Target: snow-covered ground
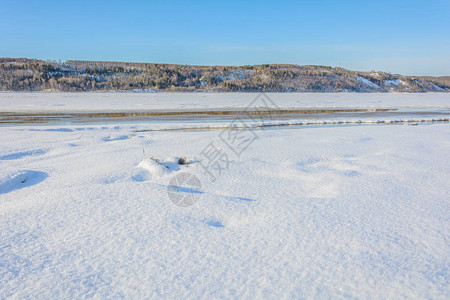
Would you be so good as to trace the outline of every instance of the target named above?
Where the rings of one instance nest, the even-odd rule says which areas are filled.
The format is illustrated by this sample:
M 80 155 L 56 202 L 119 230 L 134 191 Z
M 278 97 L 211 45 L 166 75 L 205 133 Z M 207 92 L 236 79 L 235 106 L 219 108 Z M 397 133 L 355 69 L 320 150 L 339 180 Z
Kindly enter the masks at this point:
M 153 127 L 149 124 L 119 124 L 38 126 L 40 125 L 0 127 L 0 298 L 159 298 L 373 298 L 423 298 L 446 299 L 450 293 L 450 213 L 449 209 L 450 169 L 450 124 L 432 123 L 418 126 L 387 125 L 281 128 L 234 131 L 226 130 L 135 132 Z M 397 107 L 413 101 L 415 106 L 448 106 L 448 98 L 427 94 L 404 99 L 398 94 Z M 323 105 L 361 107 L 365 95 L 337 98 L 325 95 L 317 98 Z M 195 100 L 190 94 L 187 99 L 169 98 L 166 108 L 178 108 Z M 104 100 L 115 108 L 127 105 L 114 94 Z M 69 98 L 48 94 L 50 103 L 67 103 Z M 45 94 L 28 94 L 32 105 L 45 100 Z M 291 106 L 295 98 L 280 98 L 274 99 L 279 106 Z M 92 109 L 87 102 L 71 104 L 71 109 Z M 187 166 L 178 164 L 176 157 L 184 156 L 193 161 Z M 132 105 L 146 99 L 128 94 Z M 229 105 L 244 106 L 248 103 L 232 99 Z M 26 108 L 23 97 L 14 109 Z M 52 108 L 43 102 L 35 110 Z M 381 105 L 395 105 L 385 98 Z M 151 104 L 155 110 L 165 106 L 161 104 Z M 8 102 L 2 93 L 1 106 Z
M 239 108 L 245 107 L 259 95 L 255 93 L 152 93 L 148 94 L 138 93 L 12 93 L 0 93 L 0 112 L 19 112 L 40 111 L 44 112 L 107 111 L 170 110 L 188 109 L 193 110 Z M 450 107 L 450 93 L 427 93 L 421 94 L 397 93 L 329 93 L 325 94 L 315 93 L 266 93 L 268 97 L 274 100 L 277 106 L 284 109 L 295 108 L 368 108 L 417 107 L 435 108 Z

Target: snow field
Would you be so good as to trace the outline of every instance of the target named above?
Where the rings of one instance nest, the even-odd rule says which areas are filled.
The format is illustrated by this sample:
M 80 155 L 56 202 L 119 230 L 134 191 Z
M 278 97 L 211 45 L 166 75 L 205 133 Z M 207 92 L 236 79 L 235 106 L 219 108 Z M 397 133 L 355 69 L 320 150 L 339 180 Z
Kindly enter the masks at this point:
M 201 110 L 234 109 L 245 108 L 261 94 L 257 93 L 154 93 L 150 94 L 116 93 L 20 93 L 0 92 L 0 112 L 95 112 L 116 111 L 125 112 L 129 111 L 168 110 Z M 324 93 L 265 93 L 279 108 L 288 109 L 317 108 L 403 108 L 409 107 L 418 108 L 449 108 L 450 93 Z
M 423 126 L 361 126 L 263 130 L 257 130 L 258 137 L 213 183 L 199 166 L 202 150 L 219 135 L 219 131 L 167 132 L 134 132 L 148 125 L 51 126 L 1 127 L 0 172 L 0 298 L 168 297 L 199 298 L 268 298 L 283 296 L 289 298 L 424 298 L 445 299 L 449 293 L 449 207 L 448 196 L 450 163 L 448 159 L 450 126 L 443 123 Z M 179 207 L 170 201 L 167 190 L 170 178 L 183 172 L 189 172 L 200 179 L 202 187 L 201 197 L 192 207 Z M 182 156 L 195 160 L 191 166 L 177 166 L 173 157 Z M 157 164 L 150 157 L 166 160 L 170 168 Z

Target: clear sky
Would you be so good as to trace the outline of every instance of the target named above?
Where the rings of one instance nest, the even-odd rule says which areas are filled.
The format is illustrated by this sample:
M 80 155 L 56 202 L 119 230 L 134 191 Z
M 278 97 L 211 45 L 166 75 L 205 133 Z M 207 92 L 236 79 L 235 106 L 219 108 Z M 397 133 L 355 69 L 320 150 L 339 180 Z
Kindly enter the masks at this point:
M 21 57 L 45 59 L 74 59 L 216 65 L 237 65 L 274 63 L 315 64 L 335 66 L 358 70 L 378 70 L 409 75 L 450 75 L 450 0 L 406 1 L 363 0 L 355 1 L 232 1 L 140 1 L 136 0 L 120 1 L 91 1 L 0 0 L 0 57 Z

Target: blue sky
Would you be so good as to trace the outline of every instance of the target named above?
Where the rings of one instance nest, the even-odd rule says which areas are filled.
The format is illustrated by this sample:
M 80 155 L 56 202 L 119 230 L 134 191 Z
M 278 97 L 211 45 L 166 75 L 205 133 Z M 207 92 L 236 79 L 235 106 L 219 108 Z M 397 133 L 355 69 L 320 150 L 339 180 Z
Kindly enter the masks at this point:
M 94 1 L 42 1 L 0 0 L 0 57 L 22 57 L 46 59 L 78 59 L 216 65 L 237 65 L 274 63 L 313 64 L 336 66 L 358 70 L 379 70 L 409 75 L 450 75 L 450 1 L 437 0 L 421 1 L 383 1 L 225 1 Z

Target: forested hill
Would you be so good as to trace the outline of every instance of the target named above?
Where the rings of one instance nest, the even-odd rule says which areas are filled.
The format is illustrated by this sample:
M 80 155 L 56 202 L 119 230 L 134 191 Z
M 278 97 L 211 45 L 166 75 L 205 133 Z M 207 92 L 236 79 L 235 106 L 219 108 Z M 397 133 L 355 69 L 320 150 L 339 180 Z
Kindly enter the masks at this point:
M 361 72 L 323 66 L 274 65 L 234 66 L 201 66 L 143 63 L 110 62 L 94 61 L 71 61 L 61 62 L 19 58 L 0 58 L 0 91 L 142 91 L 146 92 L 157 91 L 177 91 L 181 92 L 198 91 L 223 92 L 258 92 L 262 91 L 271 92 L 446 92 L 450 91 L 450 77 L 413 77 L 374 71 L 368 72 Z

